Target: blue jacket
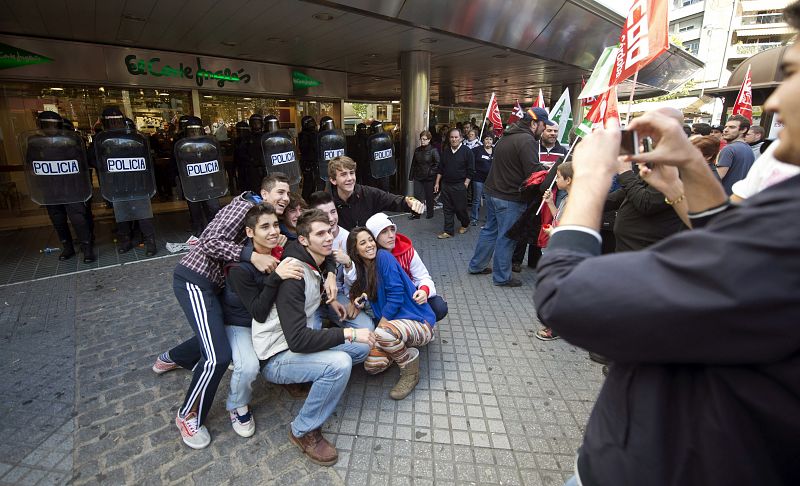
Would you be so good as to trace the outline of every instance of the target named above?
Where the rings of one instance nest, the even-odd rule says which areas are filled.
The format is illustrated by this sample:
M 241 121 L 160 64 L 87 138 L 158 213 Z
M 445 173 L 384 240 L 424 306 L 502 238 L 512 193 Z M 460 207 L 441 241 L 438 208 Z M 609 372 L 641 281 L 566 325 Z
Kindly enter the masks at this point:
M 408 319 L 428 323 L 431 327 L 435 326 L 436 320 L 433 311 L 428 303 L 420 305 L 414 302 L 412 296 L 417 289 L 395 258 L 389 251 L 381 249 L 377 251 L 376 262 L 376 271 L 378 276 L 377 295 L 377 301 L 370 301 L 377 321 L 384 317 L 389 320 L 398 319 Z

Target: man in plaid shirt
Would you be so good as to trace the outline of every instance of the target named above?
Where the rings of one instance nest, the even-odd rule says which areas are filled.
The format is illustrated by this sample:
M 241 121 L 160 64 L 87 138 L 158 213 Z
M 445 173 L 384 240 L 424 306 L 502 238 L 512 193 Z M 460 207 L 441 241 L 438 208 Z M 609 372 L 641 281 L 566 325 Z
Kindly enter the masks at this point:
M 273 205 L 277 214 L 282 214 L 289 201 L 289 180 L 284 174 L 274 173 L 263 180 L 259 196 L 251 192 L 246 192 L 235 198 L 219 212 L 203 232 L 198 243 L 183 257 L 174 270 L 173 289 L 196 336 L 158 357 L 152 369 L 159 374 L 181 367 L 193 370 L 193 376 L 189 389 L 176 417 L 176 423 L 186 444 L 195 449 L 202 449 L 210 443 L 210 434 L 203 424 L 210 409 L 218 385 L 231 360 L 231 350 L 224 328 L 224 317 L 219 295 L 224 284 L 223 265 L 227 262 L 248 261 L 261 271 L 272 272 L 279 262 L 270 255 L 256 253 L 245 246 L 244 216 L 250 208 L 263 201 Z M 325 285 L 335 287 L 335 279 Z

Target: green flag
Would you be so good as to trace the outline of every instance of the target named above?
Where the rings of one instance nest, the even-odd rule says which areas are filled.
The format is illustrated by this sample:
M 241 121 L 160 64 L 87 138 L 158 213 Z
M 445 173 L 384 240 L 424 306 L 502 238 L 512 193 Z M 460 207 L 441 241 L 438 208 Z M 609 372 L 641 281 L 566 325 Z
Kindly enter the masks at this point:
M 569 134 L 573 125 L 573 121 L 571 105 L 571 101 L 569 95 L 569 90 L 565 89 L 561 96 L 551 110 L 549 116 L 552 121 L 559 125 L 559 129 L 558 142 L 562 144 L 569 144 Z
M 611 73 L 615 66 L 615 60 L 620 47 L 612 46 L 606 47 L 597 62 L 588 81 L 587 81 L 578 98 L 583 99 L 591 98 L 600 95 L 609 89 Z

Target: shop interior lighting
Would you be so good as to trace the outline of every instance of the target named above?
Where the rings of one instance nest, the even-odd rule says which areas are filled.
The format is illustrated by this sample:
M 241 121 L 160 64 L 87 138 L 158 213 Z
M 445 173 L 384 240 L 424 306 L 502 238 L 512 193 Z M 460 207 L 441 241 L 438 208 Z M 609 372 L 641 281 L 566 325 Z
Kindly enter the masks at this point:
M 214 98 L 210 95 L 204 95 L 203 97 L 207 99 L 211 99 Z
M 284 99 L 279 99 L 276 101 L 281 102 L 286 102 L 286 100 Z
M 170 94 L 166 92 L 163 92 L 159 93 L 159 96 L 170 96 Z
M 64 88 L 56 87 L 50 87 L 52 88 L 48 88 L 52 91 L 64 91 Z
M 249 101 L 253 99 L 249 97 L 245 97 L 244 99 L 243 97 L 243 100 Z
M 391 104 L 398 104 L 401 103 L 397 100 L 393 100 L 392 99 Z
M 329 21 L 334 19 L 333 15 L 330 14 L 325 12 L 321 12 L 313 15 L 312 16 L 314 19 L 322 21 Z

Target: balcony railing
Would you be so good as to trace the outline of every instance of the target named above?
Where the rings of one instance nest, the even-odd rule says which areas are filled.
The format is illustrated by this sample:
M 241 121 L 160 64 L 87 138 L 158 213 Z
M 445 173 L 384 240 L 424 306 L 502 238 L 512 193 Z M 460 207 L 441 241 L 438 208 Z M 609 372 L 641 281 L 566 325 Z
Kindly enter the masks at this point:
M 757 25 L 780 24 L 784 23 L 784 21 L 782 13 L 771 13 L 767 14 L 746 15 L 741 17 L 740 25 L 744 26 Z
M 735 45 L 735 55 L 746 56 L 751 56 L 757 53 L 776 47 L 783 45 L 781 42 L 773 42 L 771 43 L 747 44 L 739 44 Z

